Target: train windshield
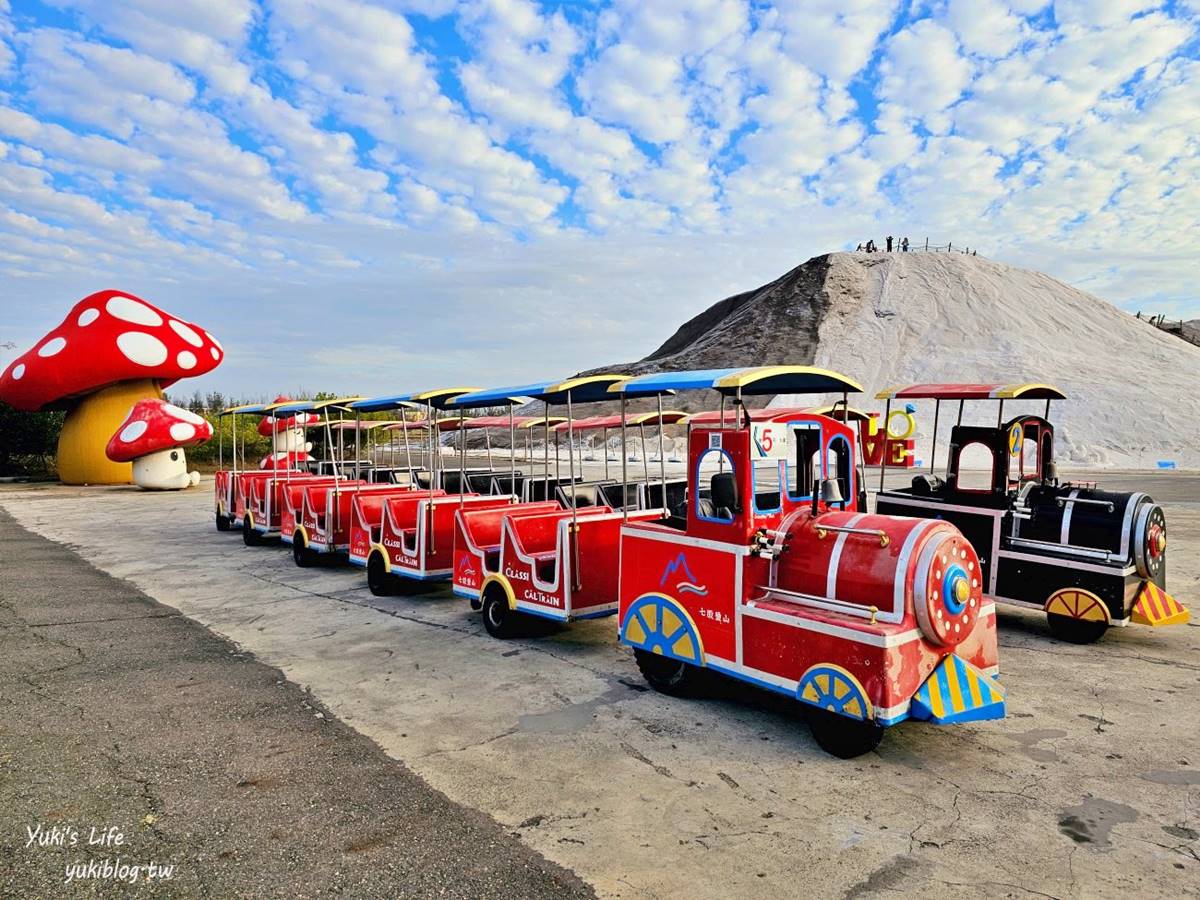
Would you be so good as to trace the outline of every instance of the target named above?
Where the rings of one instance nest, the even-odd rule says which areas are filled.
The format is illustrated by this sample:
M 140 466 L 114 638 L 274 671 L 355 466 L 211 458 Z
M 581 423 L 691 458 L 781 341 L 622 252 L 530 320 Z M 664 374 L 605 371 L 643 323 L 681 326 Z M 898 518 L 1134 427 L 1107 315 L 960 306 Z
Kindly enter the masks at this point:
M 800 423 L 792 425 L 792 437 L 795 455 L 793 465 L 789 466 L 788 479 L 788 497 L 795 501 L 809 500 L 821 478 L 823 469 L 821 456 L 822 438 L 822 429 L 818 423 Z
M 1017 481 L 1035 480 L 1040 479 L 1042 468 L 1041 449 L 1045 446 L 1041 438 L 1042 428 L 1035 422 L 1022 423 L 1021 443 L 1018 455 L 1010 460 L 1010 478 Z

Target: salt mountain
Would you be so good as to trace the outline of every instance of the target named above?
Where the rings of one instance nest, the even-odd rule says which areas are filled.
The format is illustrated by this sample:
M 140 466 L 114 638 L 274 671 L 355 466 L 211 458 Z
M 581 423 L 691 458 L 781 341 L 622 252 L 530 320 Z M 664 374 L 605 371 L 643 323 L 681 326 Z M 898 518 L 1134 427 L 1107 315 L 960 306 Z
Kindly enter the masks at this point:
M 1174 460 L 1182 468 L 1200 468 L 1200 348 L 1158 330 L 1098 298 L 1048 276 L 982 258 L 951 253 L 834 253 L 813 258 L 763 287 L 722 300 L 683 324 L 660 348 L 638 363 L 608 367 L 608 371 L 644 371 L 794 363 L 830 368 L 857 378 L 869 392 L 851 403 L 874 410 L 883 404 L 868 398 L 884 387 L 916 382 L 1047 382 L 1061 387 L 1070 399 L 1053 404 L 1051 417 L 1058 429 L 1058 460 L 1065 466 L 1152 467 L 1160 460 Z M 918 402 L 918 457 L 928 458 L 933 402 Z M 995 421 L 995 403 L 968 404 L 964 422 Z M 1042 410 L 1043 403 L 1009 402 L 1004 415 Z M 813 398 L 779 396 L 771 406 L 812 405 Z M 944 415 L 939 430 L 943 444 L 948 437 L 948 415 Z

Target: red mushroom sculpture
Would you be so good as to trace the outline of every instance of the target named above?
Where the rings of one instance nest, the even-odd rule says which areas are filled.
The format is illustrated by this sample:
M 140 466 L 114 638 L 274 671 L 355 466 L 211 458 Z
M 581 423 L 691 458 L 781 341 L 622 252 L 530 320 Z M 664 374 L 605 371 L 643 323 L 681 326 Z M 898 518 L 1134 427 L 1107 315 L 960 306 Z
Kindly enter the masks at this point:
M 58 443 L 59 479 L 68 484 L 111 484 L 131 481 L 131 464 L 110 461 L 105 454 L 105 444 L 138 399 L 161 398 L 163 388 L 182 378 L 204 374 L 219 365 L 225 353 L 213 335 L 128 293 L 108 290 L 95 293 L 76 304 L 66 318 L 31 349 L 14 361 L 0 374 L 0 400 L 20 410 L 68 409 L 68 413 Z
M 266 438 L 275 435 L 272 453 L 264 457 L 259 464 L 261 469 L 276 469 L 303 468 L 306 463 L 312 460 L 310 453 L 313 444 L 306 441 L 305 429 L 317 425 L 320 421 L 319 416 L 312 413 L 303 412 L 283 417 L 265 416 L 258 425 L 258 433 Z M 291 398 L 281 395 L 275 399 L 275 403 L 288 402 Z
M 213 435 L 212 425 L 200 416 L 160 399 L 146 399 L 137 402 L 106 445 L 106 456 L 114 462 L 132 463 L 133 482 L 145 490 L 177 490 L 199 483 L 199 472 L 188 472 L 183 448 L 207 441 Z

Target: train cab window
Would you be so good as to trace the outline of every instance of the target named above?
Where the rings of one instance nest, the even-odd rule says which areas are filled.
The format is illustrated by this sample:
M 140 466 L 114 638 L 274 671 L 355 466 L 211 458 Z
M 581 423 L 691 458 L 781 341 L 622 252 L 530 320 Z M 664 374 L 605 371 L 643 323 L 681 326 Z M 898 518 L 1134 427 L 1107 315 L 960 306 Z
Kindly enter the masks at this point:
M 788 467 L 788 495 L 791 500 L 798 501 L 811 499 L 814 490 L 822 476 L 821 443 L 821 427 L 815 423 L 799 423 L 791 426 L 795 456 L 795 464 Z
M 697 517 L 704 520 L 726 523 L 733 521 L 741 506 L 737 494 L 737 474 L 731 457 L 723 450 L 718 447 L 706 450 L 698 461 L 696 470 L 694 503 Z
M 964 492 L 985 493 L 991 492 L 994 481 L 994 471 L 995 459 L 992 449 L 980 441 L 974 441 L 961 448 L 958 459 L 957 489 Z
M 1019 456 L 1014 462 L 1015 471 L 1011 474 L 1019 481 L 1036 480 L 1041 478 L 1041 461 L 1039 455 L 1039 443 L 1035 434 L 1026 433 Z
M 762 459 L 753 461 L 751 469 L 754 501 L 754 511 L 762 513 L 779 511 L 781 507 L 781 461 L 776 459 Z
M 830 441 L 826 449 L 826 461 L 824 478 L 836 479 L 842 497 L 849 503 L 854 497 L 854 487 L 852 483 L 853 460 L 849 442 L 843 436 L 835 436 Z

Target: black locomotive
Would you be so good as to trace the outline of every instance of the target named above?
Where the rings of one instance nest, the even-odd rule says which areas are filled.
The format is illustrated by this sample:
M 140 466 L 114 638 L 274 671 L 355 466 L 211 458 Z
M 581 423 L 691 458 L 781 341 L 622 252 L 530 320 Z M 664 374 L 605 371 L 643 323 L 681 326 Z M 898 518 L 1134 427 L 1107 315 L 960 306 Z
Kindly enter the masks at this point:
M 1166 625 L 1187 622 L 1190 613 L 1165 591 L 1167 537 L 1164 511 L 1147 493 L 1101 491 L 1095 483 L 1060 481 L 1054 460 L 1054 428 L 1045 416 L 1025 415 L 1002 421 L 1004 399 L 1045 399 L 1048 417 L 1050 400 L 1064 395 L 1047 385 L 919 385 L 880 393 L 880 398 L 935 398 L 939 416 L 941 400 L 959 400 L 959 423 L 952 428 L 946 477 L 918 474 L 908 488 L 882 490 L 877 497 L 877 512 L 938 518 L 952 522 L 967 536 L 979 554 L 984 591 L 997 601 L 1046 610 L 1052 632 L 1061 639 L 1083 644 L 1099 639 L 1109 627 L 1130 624 Z M 962 401 L 969 399 L 1001 400 L 1001 411 L 994 426 L 961 425 Z

